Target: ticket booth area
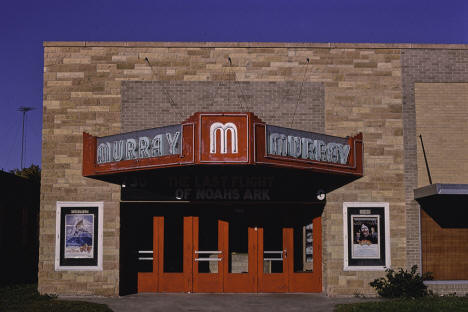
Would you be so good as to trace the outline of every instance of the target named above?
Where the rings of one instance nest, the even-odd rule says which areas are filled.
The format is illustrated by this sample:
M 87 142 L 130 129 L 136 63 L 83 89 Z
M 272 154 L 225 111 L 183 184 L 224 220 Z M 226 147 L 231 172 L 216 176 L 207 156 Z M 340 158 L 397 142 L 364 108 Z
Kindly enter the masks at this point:
M 83 133 L 83 176 L 121 185 L 120 223 L 120 295 L 142 292 L 322 292 L 322 212 L 326 205 L 326 194 L 357 179 L 362 177 L 362 134 L 345 138 L 267 125 L 252 113 L 196 113 L 181 124 L 102 137 Z
M 316 292 L 321 292 L 322 263 L 321 258 L 321 217 L 322 207 L 318 205 L 311 206 L 270 204 L 179 204 L 133 204 L 122 204 L 122 217 L 131 222 L 122 226 L 121 241 L 121 258 L 128 267 L 121 267 L 121 275 L 127 275 L 128 285 L 128 292 Z M 129 216 L 139 210 L 139 215 L 133 218 Z M 134 255 L 134 259 L 127 259 L 129 255 Z M 122 258 L 127 257 L 126 264 Z

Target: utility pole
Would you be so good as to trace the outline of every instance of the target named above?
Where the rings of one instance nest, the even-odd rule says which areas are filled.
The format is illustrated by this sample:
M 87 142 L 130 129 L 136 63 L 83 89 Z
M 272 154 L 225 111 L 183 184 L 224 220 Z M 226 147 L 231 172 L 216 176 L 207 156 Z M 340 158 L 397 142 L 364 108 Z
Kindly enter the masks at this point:
M 25 117 L 26 113 L 36 108 L 32 107 L 20 106 L 17 110 L 17 111 L 22 112 L 23 116 L 22 125 L 22 136 L 21 155 L 21 161 L 20 168 L 23 169 L 23 157 L 24 153 L 25 137 L 24 133 Z

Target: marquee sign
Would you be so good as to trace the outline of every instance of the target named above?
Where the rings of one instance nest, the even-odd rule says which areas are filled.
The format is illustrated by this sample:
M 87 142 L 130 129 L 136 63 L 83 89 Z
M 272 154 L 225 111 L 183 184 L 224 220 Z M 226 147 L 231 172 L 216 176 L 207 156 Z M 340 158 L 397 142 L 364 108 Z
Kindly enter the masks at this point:
M 269 125 L 267 125 L 252 113 L 196 113 L 181 124 L 118 134 L 104 137 L 96 137 L 86 133 L 83 134 L 83 175 L 89 177 L 115 182 L 115 179 L 109 179 L 115 174 L 148 170 L 155 170 L 159 168 L 201 165 L 251 165 L 303 169 L 311 172 L 339 174 L 352 180 L 362 176 L 362 134 L 345 138 Z
M 205 113 L 200 115 L 199 124 L 200 162 L 204 163 L 223 162 L 244 163 L 248 161 L 249 145 L 249 115 L 228 114 L 224 115 Z
M 266 127 L 267 135 L 267 151 L 268 155 L 286 156 L 308 160 L 313 160 L 322 162 L 337 163 L 344 165 L 348 162 L 348 158 L 350 146 L 345 138 L 335 137 L 327 135 L 314 133 L 267 125 Z
M 181 125 L 170 126 L 139 131 L 99 138 L 97 138 L 97 146 L 96 163 L 100 164 L 125 160 L 159 157 L 163 156 L 172 155 L 180 153 L 181 145 Z

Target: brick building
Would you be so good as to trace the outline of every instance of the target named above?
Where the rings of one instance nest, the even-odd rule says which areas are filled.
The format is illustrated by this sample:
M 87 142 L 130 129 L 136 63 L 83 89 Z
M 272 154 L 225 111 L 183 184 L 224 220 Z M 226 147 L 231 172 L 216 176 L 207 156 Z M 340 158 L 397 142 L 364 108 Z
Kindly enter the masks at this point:
M 44 109 L 40 230 L 39 291 L 45 293 L 115 296 L 140 291 L 280 292 L 315 291 L 333 295 L 375 294 L 368 282 L 384 275 L 384 269 L 416 266 L 435 273 L 431 287 L 440 293 L 467 293 L 468 224 L 459 216 L 468 195 L 466 143 L 468 108 L 468 45 L 262 43 L 45 42 L 44 47 Z M 242 195 L 234 195 L 234 187 L 224 188 L 210 181 L 211 192 L 198 188 L 201 180 L 213 181 L 213 177 L 225 177 L 230 185 L 242 183 Z M 419 138 L 421 133 L 433 180 L 430 186 Z M 228 157 L 238 151 L 233 142 L 239 133 L 239 156 L 245 143 L 245 161 Z M 284 133 L 285 152 L 281 155 L 275 135 Z M 211 128 L 214 139 L 204 132 L 215 123 L 222 129 Z M 323 145 L 321 156 L 313 153 Z M 299 155 L 293 145 L 306 152 Z

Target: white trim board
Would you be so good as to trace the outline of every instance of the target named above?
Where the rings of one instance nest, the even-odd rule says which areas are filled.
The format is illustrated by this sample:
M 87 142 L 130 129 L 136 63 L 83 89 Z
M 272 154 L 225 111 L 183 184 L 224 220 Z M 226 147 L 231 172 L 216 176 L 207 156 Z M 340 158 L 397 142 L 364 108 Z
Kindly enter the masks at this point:
M 389 202 L 343 202 L 343 233 L 344 255 L 344 264 L 343 271 L 383 271 L 391 267 L 390 242 L 390 229 L 389 206 Z M 385 235 L 385 266 L 349 266 L 348 249 L 348 208 L 372 208 L 380 208 L 384 209 Z
M 102 271 L 103 267 L 103 210 L 104 202 L 74 202 L 58 201 L 56 204 L 56 229 L 55 260 L 55 271 Z M 98 249 L 97 252 L 97 266 L 60 266 L 60 252 L 61 212 L 61 207 L 98 207 L 98 233 L 97 237 L 98 241 L 96 245 Z

